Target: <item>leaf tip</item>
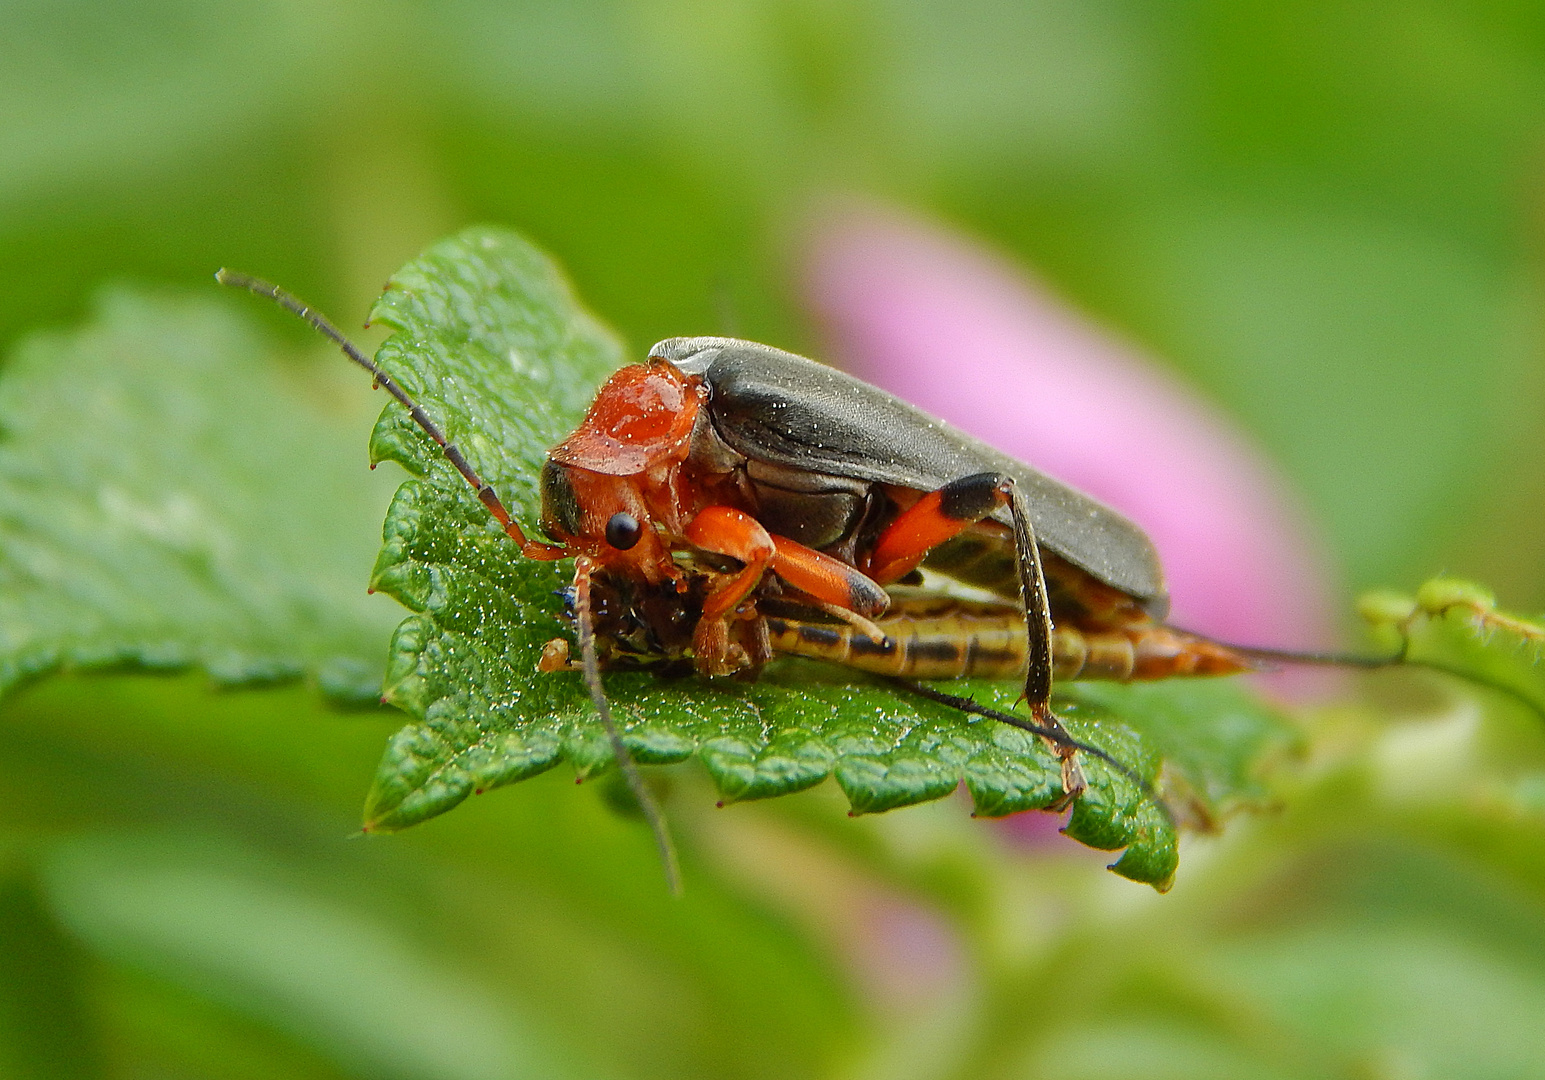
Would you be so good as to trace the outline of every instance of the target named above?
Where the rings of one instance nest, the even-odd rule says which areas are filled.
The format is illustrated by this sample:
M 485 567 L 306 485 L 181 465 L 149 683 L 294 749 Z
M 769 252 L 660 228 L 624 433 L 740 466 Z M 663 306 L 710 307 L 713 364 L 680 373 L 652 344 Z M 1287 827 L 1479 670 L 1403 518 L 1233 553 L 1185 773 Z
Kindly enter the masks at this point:
M 1118 861 L 1107 866 L 1108 870 L 1128 880 L 1136 880 L 1149 885 L 1158 893 L 1162 895 L 1167 893 L 1172 889 L 1177 875 L 1172 869 L 1168 876 L 1160 880 L 1150 880 L 1140 877 L 1131 877 L 1120 869 L 1120 859 Z

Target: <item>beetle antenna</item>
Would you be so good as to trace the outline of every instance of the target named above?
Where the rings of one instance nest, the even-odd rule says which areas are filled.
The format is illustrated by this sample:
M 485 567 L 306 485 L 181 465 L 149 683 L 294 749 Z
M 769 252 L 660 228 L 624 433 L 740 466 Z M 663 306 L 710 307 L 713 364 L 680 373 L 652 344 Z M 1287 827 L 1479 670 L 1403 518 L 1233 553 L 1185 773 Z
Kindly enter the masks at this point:
M 576 560 L 574 584 L 575 592 L 574 608 L 582 659 L 582 669 L 585 683 L 609 740 L 617 765 L 651 829 L 663 866 L 668 888 L 672 895 L 679 897 L 682 892 L 678 857 L 663 813 L 644 780 L 613 719 L 602 681 L 592 626 L 591 583 L 594 564 L 588 556 L 579 556 Z
M 479 499 L 512 539 L 521 545 L 523 554 L 538 558 L 556 558 L 549 545 L 531 542 L 513 520 L 492 487 L 479 476 L 456 445 L 448 440 L 444 433 L 419 404 L 388 373 L 356 346 L 324 316 L 285 290 L 262 279 L 243 273 L 223 268 L 215 273 L 216 282 L 229 287 L 243 289 L 271 300 L 304 321 L 339 347 L 348 358 L 371 374 L 375 384 L 384 389 L 407 409 L 411 417 L 438 445 L 443 455 L 475 490 Z
M 1010 725 L 1045 739 L 1060 747 L 1075 749 L 1103 761 L 1139 788 L 1145 797 L 1151 801 L 1170 825 L 1175 826 L 1175 819 L 1169 806 L 1159 795 L 1152 784 L 1129 767 L 1098 747 L 1074 739 L 1065 730 L 1035 723 L 1016 715 L 980 705 L 971 698 L 946 693 L 910 679 L 892 678 L 892 682 L 916 694 L 960 711 Z
M 1392 655 L 1382 657 L 1332 652 L 1300 651 L 1235 645 L 1222 642 L 1214 642 L 1246 657 L 1272 663 L 1351 668 L 1363 670 L 1380 670 L 1398 667 L 1412 667 L 1428 669 L 1504 695 L 1522 705 L 1541 719 L 1545 721 L 1545 706 L 1514 687 L 1478 672 L 1469 671 L 1434 660 L 1409 656 L 1411 640 L 1408 630 L 1400 629 L 1401 645 Z
M 1408 656 L 1409 638 L 1403 635 L 1400 647 L 1390 656 L 1375 656 L 1331 651 L 1295 650 L 1238 645 L 1194 634 L 1171 626 L 1166 628 L 1206 640 L 1249 658 L 1269 662 L 1314 666 L 1344 667 L 1368 670 L 1374 670 L 1417 663 Z

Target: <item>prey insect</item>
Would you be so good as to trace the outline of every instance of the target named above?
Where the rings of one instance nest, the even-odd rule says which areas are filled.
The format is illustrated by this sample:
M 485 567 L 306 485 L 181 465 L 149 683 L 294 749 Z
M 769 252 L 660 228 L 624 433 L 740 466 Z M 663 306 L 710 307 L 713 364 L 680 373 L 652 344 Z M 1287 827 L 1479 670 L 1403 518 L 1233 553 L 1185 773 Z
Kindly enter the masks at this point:
M 1137 787 L 1167 819 L 1173 820 L 1170 809 L 1147 780 L 1100 748 L 1066 737 L 1016 715 L 981 706 L 972 699 L 944 693 L 917 681 L 962 678 L 1013 680 L 1022 676 L 1027 660 L 1024 612 L 1005 601 L 971 600 L 918 588 L 896 587 L 888 590 L 892 603 L 884 616 L 873 621 L 837 615 L 776 595 L 760 595 L 756 606 L 772 652 L 830 663 L 884 677 L 911 692 L 961 711 L 1012 725 L 1105 762 Z M 707 575 L 699 571 L 686 595 L 651 593 L 614 580 L 594 581 L 590 617 L 603 668 L 644 670 L 680 675 L 694 668 L 688 650 L 690 629 L 700 612 L 701 582 Z M 1054 631 L 1055 678 L 1129 680 L 1234 673 L 1245 669 L 1234 649 L 1169 627 L 1136 636 L 1118 631 L 1083 631 L 1064 625 Z M 543 671 L 583 670 L 561 637 L 546 645 L 538 665 Z M 569 620 L 577 624 L 575 589 L 560 590 Z
M 1160 678 L 1252 669 L 1257 655 L 1165 627 L 1167 598 L 1158 557 L 1142 530 L 1119 514 L 874 387 L 817 363 L 767 346 L 728 338 L 676 338 L 655 345 L 646 362 L 622 367 L 603 384 L 578 428 L 550 451 L 540 474 L 542 540 L 531 538 L 424 408 L 327 320 L 273 284 L 222 270 L 218 280 L 273 299 L 327 336 L 406 408 L 525 557 L 542 561 L 573 559 L 572 608 L 583 676 L 621 770 L 655 833 L 674 890 L 678 871 L 663 820 L 617 730 L 602 684 L 601 669 L 650 656 L 685 662 L 702 675 L 752 677 L 781 651 L 912 678 L 989 672 L 1021 678 L 1030 718 L 1000 713 L 910 682 L 917 693 L 1030 730 L 1046 742 L 1060 762 L 1064 806 L 1086 788 L 1078 754 L 1107 755 L 1070 737 L 1051 708 L 1052 685 L 1058 677 Z M 895 658 L 903 620 L 923 620 L 924 611 L 889 591 L 912 581 L 922 566 L 997 598 L 976 621 L 994 621 L 997 647 L 983 648 L 983 633 L 960 631 L 961 619 L 905 638 L 932 642 Z M 567 667 L 564 645 L 543 654 L 542 667 Z M 959 648 L 958 663 L 936 665 L 944 650 Z

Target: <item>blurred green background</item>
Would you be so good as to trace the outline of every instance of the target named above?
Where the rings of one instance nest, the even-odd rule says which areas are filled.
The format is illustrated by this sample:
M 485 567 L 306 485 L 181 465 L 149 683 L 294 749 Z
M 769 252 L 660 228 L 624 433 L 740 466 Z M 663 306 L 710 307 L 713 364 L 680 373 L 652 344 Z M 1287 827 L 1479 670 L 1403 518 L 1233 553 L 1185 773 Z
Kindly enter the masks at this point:
M 473 220 L 516 226 L 564 262 L 584 299 L 638 350 L 670 334 L 727 332 L 813 350 L 817 334 L 797 304 L 796 262 L 813 213 L 835 196 L 873 197 L 949 221 L 1032 264 L 1077 304 L 1176 367 L 1253 432 L 1302 490 L 1351 585 L 1401 584 L 1443 569 L 1488 581 L 1513 609 L 1545 608 L 1545 383 L 1541 241 L 1545 233 L 1545 8 L 1537 3 L 1193 3 L 666 0 L 608 3 L 24 0 L 0 6 L 0 341 L 84 322 L 105 282 L 206 293 L 220 264 L 262 272 L 355 327 L 388 275 L 428 243 Z M 1420 680 L 1382 680 L 1359 702 L 1305 716 L 1311 750 L 1272 813 L 1190 846 L 1168 897 L 1116 880 L 1069 843 L 1014 847 L 952 802 L 851 822 L 830 790 L 716 813 L 693 771 L 672 772 L 670 808 L 686 845 L 688 897 L 665 898 L 646 835 L 602 796 L 551 773 L 392 839 L 346 840 L 394 714 L 328 712 L 303 688 L 215 694 L 201 678 L 58 678 L 15 695 L 0 713 L 0 1075 L 26 1077 L 1332 1077 L 1397 1079 L 1545 1076 L 1545 736 L 1531 723 Z M 301 329 L 259 312 L 329 425 L 357 434 L 359 487 L 383 510 L 395 479 L 362 470 L 374 399 Z M 378 535 L 368 507 L 350 521 L 362 589 Z M 383 644 L 397 611 L 377 597 Z

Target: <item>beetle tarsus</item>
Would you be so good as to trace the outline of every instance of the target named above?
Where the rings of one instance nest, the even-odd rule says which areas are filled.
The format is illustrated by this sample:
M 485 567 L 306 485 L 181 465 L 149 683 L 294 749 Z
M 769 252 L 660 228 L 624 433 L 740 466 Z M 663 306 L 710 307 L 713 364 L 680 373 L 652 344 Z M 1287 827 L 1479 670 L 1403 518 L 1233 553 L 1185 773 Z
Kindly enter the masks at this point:
M 1082 768 L 1077 759 L 1077 748 L 1060 746 L 1056 749 L 1060 760 L 1060 776 L 1063 789 L 1063 795 L 1047 807 L 1049 811 L 1060 812 L 1074 804 L 1087 789 L 1088 785 Z
M 1077 758 L 1079 748 L 1048 705 L 1033 705 L 1031 710 L 1035 720 L 1049 733 L 1041 737 L 1059 757 L 1063 796 L 1051 808 L 1059 811 L 1071 805 L 1087 788 L 1087 780 Z

